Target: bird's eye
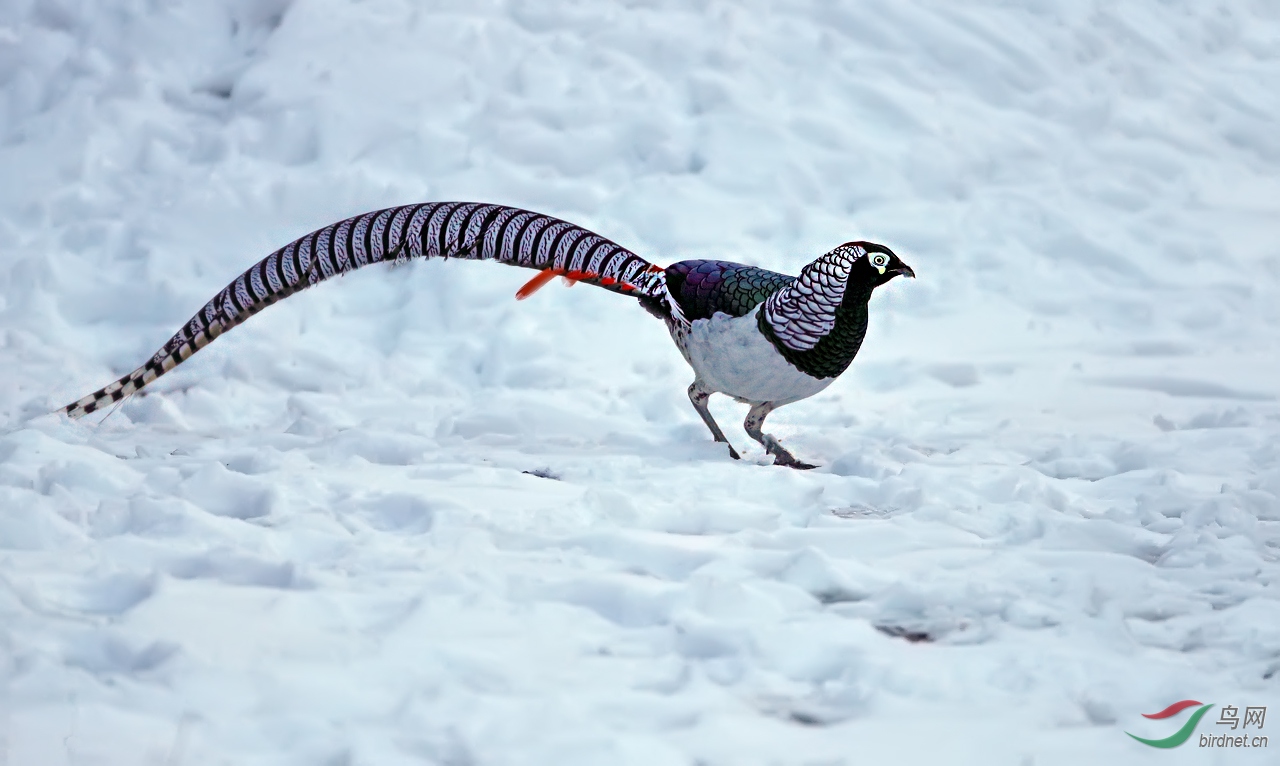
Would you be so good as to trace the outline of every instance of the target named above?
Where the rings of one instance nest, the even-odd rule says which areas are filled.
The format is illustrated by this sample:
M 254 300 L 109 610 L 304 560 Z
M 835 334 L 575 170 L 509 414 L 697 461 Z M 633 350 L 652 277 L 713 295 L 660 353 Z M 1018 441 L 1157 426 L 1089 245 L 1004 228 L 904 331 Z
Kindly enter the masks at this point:
M 873 265 L 877 267 L 884 267 L 888 265 L 888 258 L 885 254 L 877 254 L 873 255 L 872 260 Z

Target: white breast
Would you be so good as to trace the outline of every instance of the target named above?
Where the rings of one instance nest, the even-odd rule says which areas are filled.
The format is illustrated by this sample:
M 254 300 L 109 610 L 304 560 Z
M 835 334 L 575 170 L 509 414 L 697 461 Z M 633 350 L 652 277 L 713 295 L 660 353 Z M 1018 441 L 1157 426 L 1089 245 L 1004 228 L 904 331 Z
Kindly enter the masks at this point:
M 688 331 L 672 330 L 673 338 L 705 387 L 713 391 L 723 393 L 745 402 L 785 404 L 812 396 L 829 386 L 835 378 L 815 378 L 800 371 L 785 360 L 769 340 L 759 331 L 757 315 L 760 310 L 759 305 L 744 317 L 733 317 L 719 312 L 710 319 L 695 320 Z

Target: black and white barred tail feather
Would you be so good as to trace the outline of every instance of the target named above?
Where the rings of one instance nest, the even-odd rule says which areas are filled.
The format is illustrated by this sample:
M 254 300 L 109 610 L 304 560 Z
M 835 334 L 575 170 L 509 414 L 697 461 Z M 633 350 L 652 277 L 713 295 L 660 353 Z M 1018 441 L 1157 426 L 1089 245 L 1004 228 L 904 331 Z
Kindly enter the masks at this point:
M 345 219 L 304 236 L 261 260 L 217 294 L 143 366 L 96 392 L 58 411 L 75 419 L 127 397 L 176 367 L 222 334 L 276 302 L 323 280 L 377 262 L 401 262 L 418 257 L 493 260 L 593 284 L 640 299 L 646 307 L 671 321 L 684 322 L 679 308 L 667 291 L 663 270 L 610 240 L 578 226 L 550 216 L 506 206 L 479 203 L 439 202 L 388 208 Z

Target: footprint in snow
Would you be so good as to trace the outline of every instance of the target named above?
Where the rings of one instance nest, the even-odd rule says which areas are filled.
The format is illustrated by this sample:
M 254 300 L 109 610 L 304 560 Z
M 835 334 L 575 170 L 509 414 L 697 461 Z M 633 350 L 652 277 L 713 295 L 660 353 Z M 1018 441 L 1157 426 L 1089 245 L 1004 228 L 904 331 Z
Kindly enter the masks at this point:
M 561 475 L 556 473 L 549 467 L 544 467 L 531 470 L 526 470 L 521 473 L 541 478 L 554 480 L 558 481 L 562 479 Z
M 895 514 L 898 509 L 894 508 L 876 508 L 862 504 L 852 504 L 854 505 L 831 509 L 831 513 L 840 518 L 852 519 L 863 518 L 887 518 Z

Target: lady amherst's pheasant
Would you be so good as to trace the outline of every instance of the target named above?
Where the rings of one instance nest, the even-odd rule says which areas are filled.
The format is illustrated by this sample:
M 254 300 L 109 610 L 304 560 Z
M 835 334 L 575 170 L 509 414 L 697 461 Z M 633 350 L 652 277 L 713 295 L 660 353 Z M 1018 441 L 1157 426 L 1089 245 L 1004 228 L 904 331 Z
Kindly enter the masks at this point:
M 710 394 L 719 392 L 751 405 L 744 429 L 784 466 L 807 468 L 761 428 L 772 409 L 819 393 L 850 365 L 866 333 L 870 293 L 899 274 L 914 277 L 914 272 L 885 246 L 862 241 L 845 243 L 803 268 L 798 278 L 725 261 L 691 260 L 661 268 L 596 233 L 547 215 L 499 205 L 456 202 L 437 202 L 389 208 L 353 217 L 309 233 L 258 262 L 215 296 L 144 365 L 104 388 L 60 410 L 75 419 L 132 394 L 181 363 L 223 333 L 276 302 L 321 281 L 376 262 L 402 262 L 419 256 L 493 261 L 540 270 L 515 296 L 525 299 L 556 275 L 634 297 L 650 312 L 662 320 L 696 376 L 687 393 L 717 442 L 729 443 L 706 406 Z M 740 457 L 730 444 L 731 457 Z

